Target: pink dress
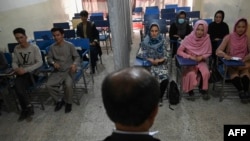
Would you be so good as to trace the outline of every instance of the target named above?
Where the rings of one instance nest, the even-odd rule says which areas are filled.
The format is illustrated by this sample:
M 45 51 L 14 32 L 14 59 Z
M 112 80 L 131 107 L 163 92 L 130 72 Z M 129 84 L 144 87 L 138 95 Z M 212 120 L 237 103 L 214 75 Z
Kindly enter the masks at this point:
M 201 78 L 199 74 L 203 75 L 202 76 L 202 90 L 208 90 L 208 82 L 210 75 L 210 74 L 207 63 L 208 57 L 211 55 L 212 51 L 211 43 L 208 33 L 207 35 L 208 26 L 205 20 L 200 20 L 195 23 L 194 28 L 194 29 L 189 35 L 185 37 L 177 51 L 177 54 L 185 58 L 189 58 L 192 56 L 202 56 L 202 61 L 198 62 L 198 65 L 195 66 L 185 67 L 182 76 L 182 87 L 183 91 L 187 93 L 199 84 Z M 204 29 L 204 33 L 202 37 L 198 38 L 195 33 L 199 25 L 203 25 Z

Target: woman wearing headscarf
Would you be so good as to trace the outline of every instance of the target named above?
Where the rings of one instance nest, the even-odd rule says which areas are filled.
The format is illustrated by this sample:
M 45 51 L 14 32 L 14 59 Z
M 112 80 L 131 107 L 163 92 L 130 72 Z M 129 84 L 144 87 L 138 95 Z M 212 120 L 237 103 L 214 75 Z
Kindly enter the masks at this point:
M 207 100 L 209 97 L 207 92 L 208 88 L 208 82 L 210 75 L 210 73 L 208 68 L 207 61 L 208 58 L 211 54 L 212 50 L 210 39 L 208 33 L 207 35 L 208 26 L 206 21 L 202 20 L 198 20 L 195 24 L 194 26 L 194 30 L 189 35 L 185 37 L 177 51 L 178 52 L 176 53 L 184 58 L 188 58 L 197 61 L 198 64 L 195 66 L 186 67 L 183 72 L 182 77 L 182 87 L 183 91 L 187 93 L 191 96 L 195 95 L 194 94 L 193 90 L 195 86 L 196 86 L 200 83 L 199 87 L 201 93 Z
M 216 62 L 216 57 L 215 53 L 218 46 L 224 37 L 228 34 L 229 34 L 229 28 L 227 24 L 223 21 L 224 19 L 224 15 L 225 17 L 224 11 L 220 10 L 219 10 L 215 13 L 214 17 L 214 21 L 213 22 L 209 24 L 208 29 L 208 33 L 210 36 L 211 41 L 212 45 L 212 56 L 214 63 L 213 62 L 214 66 L 216 64 L 215 60 Z
M 160 33 L 160 28 L 158 24 L 156 23 L 152 23 L 149 27 L 149 34 L 146 36 L 141 44 L 142 49 L 144 58 L 151 62 L 152 65 L 150 70 L 152 74 L 152 75 L 156 77 L 160 83 L 161 95 L 159 101 L 160 107 L 162 104 L 162 99 L 168 84 L 168 69 L 166 63 L 167 59 L 166 56 L 166 52 L 165 48 L 166 44 L 165 40 L 161 34 Z
M 242 60 L 245 64 L 245 66 L 237 67 L 230 67 L 228 70 L 231 79 L 233 84 L 237 89 L 239 93 L 239 97 L 242 99 L 246 99 L 250 97 L 249 93 L 248 92 L 249 82 L 249 78 L 250 58 L 250 53 L 249 55 L 250 46 L 249 42 L 248 37 L 246 34 L 248 26 L 248 24 L 247 19 L 243 18 L 241 18 L 235 23 L 233 32 L 226 36 L 224 38 L 222 42 L 216 51 L 216 55 L 220 57 L 222 57 L 229 60 L 233 57 L 238 57 L 242 59 Z
M 177 49 L 177 40 L 180 39 L 182 40 L 186 36 L 192 31 L 192 27 L 191 27 L 186 19 L 186 13 L 184 11 L 180 11 L 177 15 L 176 17 L 176 21 L 175 22 L 171 24 L 169 34 L 170 40 L 174 41 L 171 44 L 173 48 L 172 57 L 173 58 L 176 53 Z

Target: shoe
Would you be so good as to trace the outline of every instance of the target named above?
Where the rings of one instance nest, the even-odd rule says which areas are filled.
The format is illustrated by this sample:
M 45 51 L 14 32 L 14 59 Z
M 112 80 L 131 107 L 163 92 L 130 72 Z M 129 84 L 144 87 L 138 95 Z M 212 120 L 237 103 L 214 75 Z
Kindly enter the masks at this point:
M 246 99 L 245 92 L 244 91 L 240 91 L 239 94 L 240 99 Z
M 56 106 L 54 110 L 55 112 L 59 111 L 62 107 L 64 104 L 65 106 L 65 103 L 63 99 L 62 101 L 58 101 L 56 104 Z
M 65 113 L 67 113 L 71 112 L 72 108 L 72 104 L 70 104 L 66 103 L 65 109 Z
M 160 107 L 163 106 L 163 99 L 161 97 L 159 100 L 159 105 Z
M 25 110 L 22 110 L 20 115 L 18 119 L 18 122 L 20 122 L 27 118 L 27 114 L 28 116 L 27 112 L 29 111 Z
M 31 106 L 27 107 L 27 116 L 35 115 L 34 114 L 34 108 L 32 104 Z
M 245 97 L 246 99 L 250 99 L 250 95 L 248 91 L 243 92 L 245 93 Z
M 203 99 L 205 100 L 209 100 L 210 98 L 210 97 L 207 91 L 205 90 L 200 90 L 200 94 L 201 93 Z
M 194 94 L 193 90 L 191 90 L 188 92 L 189 96 L 194 96 Z

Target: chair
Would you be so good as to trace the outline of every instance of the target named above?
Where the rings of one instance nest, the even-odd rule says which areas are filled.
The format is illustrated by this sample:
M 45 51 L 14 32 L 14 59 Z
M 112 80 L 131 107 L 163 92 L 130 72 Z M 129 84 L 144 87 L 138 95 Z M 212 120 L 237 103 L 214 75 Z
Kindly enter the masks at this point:
M 148 15 L 155 14 L 153 15 L 158 14 L 159 15 L 160 14 L 159 11 L 159 7 L 157 6 L 148 6 L 150 7 L 146 7 L 145 14 Z
M 54 40 L 50 39 L 51 40 L 37 40 L 36 43 L 37 47 L 38 46 L 40 50 L 46 50 L 50 45 L 54 43 Z M 47 52 L 46 51 L 46 53 L 47 53 Z
M 71 29 L 73 30 L 64 30 L 64 38 L 75 38 L 76 37 L 76 33 L 75 30 Z
M 53 39 L 53 36 L 50 30 L 46 30 L 42 31 L 34 31 L 33 33 L 34 35 L 34 39 L 37 40 L 48 40 Z
M 166 4 L 165 7 L 165 9 L 169 9 L 174 8 L 175 10 L 178 6 L 178 4 Z
M 70 26 L 68 22 L 63 22 L 59 23 L 53 23 L 53 27 L 56 27 L 64 29 L 70 29 Z
M 189 12 L 190 12 L 191 8 L 186 6 L 182 6 L 184 7 L 178 7 L 176 8 L 176 12 L 182 11 Z
M 222 92 L 220 94 L 220 102 L 223 101 L 224 98 L 228 97 L 228 95 L 225 95 L 225 82 L 228 80 L 230 80 L 230 77 L 228 73 L 228 68 L 231 67 L 244 66 L 244 64 L 241 60 L 237 61 L 233 60 L 228 60 L 221 58 L 218 59 L 222 62 L 222 64 L 218 64 L 217 67 L 217 69 L 223 78 L 222 83 L 221 90 Z M 231 89 L 230 92 L 232 91 Z M 235 97 L 230 97 L 233 98 Z M 228 87 L 227 89 L 229 89 Z M 238 96 L 237 97 L 238 99 Z
M 110 43 L 110 47 L 112 51 L 111 42 L 111 41 L 109 29 L 109 21 L 105 20 L 98 20 L 94 22 L 96 27 L 101 29 L 101 31 L 99 33 L 99 41 L 104 41 L 106 46 L 107 53 L 108 55 L 108 45 L 107 47 L 108 41 L 107 43 L 108 39 Z
M 13 53 L 14 51 L 14 47 L 15 49 L 16 45 L 20 44 L 18 43 L 8 43 L 8 49 L 9 53 Z
M 165 13 L 175 13 L 175 8 L 171 8 L 167 9 L 161 9 L 161 15 Z
M 87 82 L 85 74 L 85 71 L 89 68 L 91 64 L 90 61 L 91 61 L 89 56 L 89 60 L 87 61 L 82 61 L 76 74 L 74 80 L 74 90 L 81 89 L 83 88 L 78 88 L 77 89 L 76 84 L 81 78 L 82 76 L 84 84 L 84 89 L 88 92 Z M 85 38 L 78 38 L 76 39 L 67 39 L 67 41 L 71 42 L 77 48 L 79 48 L 78 52 L 82 58 L 84 56 L 88 53 L 90 55 L 90 44 L 89 39 Z M 80 104 L 80 100 L 83 95 L 83 93 L 81 92 L 79 93 L 75 93 L 76 99 L 76 104 Z M 91 74 L 92 83 L 94 83 L 94 81 L 93 74 Z
M 134 14 L 139 15 L 139 18 L 135 18 L 131 21 L 136 22 L 142 22 L 142 20 L 143 8 L 141 7 L 135 7 L 135 8 L 133 12 Z
M 103 15 L 91 15 L 90 17 L 90 21 L 93 21 L 104 20 Z
M 189 18 L 193 18 L 200 19 L 200 11 L 189 11 L 191 12 L 186 12 L 187 16 L 185 17 Z

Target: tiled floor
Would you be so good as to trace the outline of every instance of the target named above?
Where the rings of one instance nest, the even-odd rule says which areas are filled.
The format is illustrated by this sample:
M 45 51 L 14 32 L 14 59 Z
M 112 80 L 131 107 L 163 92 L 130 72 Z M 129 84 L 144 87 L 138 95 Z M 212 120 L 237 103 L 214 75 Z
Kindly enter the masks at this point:
M 17 122 L 18 114 L 14 112 L 9 113 L 3 112 L 1 117 L 0 115 L 0 140 L 3 141 L 77 141 L 81 140 L 86 141 L 96 141 L 101 140 L 111 133 L 114 126 L 106 116 L 102 102 L 100 89 L 102 81 L 106 74 L 113 71 L 113 56 L 111 52 L 108 56 L 104 50 L 103 58 L 103 64 L 98 64 L 98 71 L 94 78 L 95 80 L 94 84 L 89 84 L 89 92 L 82 97 L 80 106 L 73 104 L 73 111 L 69 114 L 65 114 L 63 110 L 54 113 L 54 105 L 50 103 L 45 104 L 45 110 L 43 111 L 38 108 L 35 109 L 35 114 L 31 122 Z M 151 131 L 160 131 L 154 136 L 159 138 L 163 141 L 223 141 L 223 124 L 250 124 L 250 101 L 246 104 L 242 104 L 239 99 L 226 99 L 220 103 L 218 96 L 220 89 L 216 87 L 215 91 L 210 91 L 211 99 L 205 102 L 202 98 L 199 98 L 194 101 L 190 101 L 183 97 L 181 101 L 178 105 L 172 107 L 174 110 L 169 109 L 168 101 L 164 100 L 163 107 L 160 107 L 157 117 Z M 134 38 L 131 54 L 131 58 L 134 58 L 139 45 L 139 32 L 134 31 Z M 133 59 L 131 59 L 131 65 L 133 65 Z M 175 74 L 172 74 L 172 78 L 175 78 Z

